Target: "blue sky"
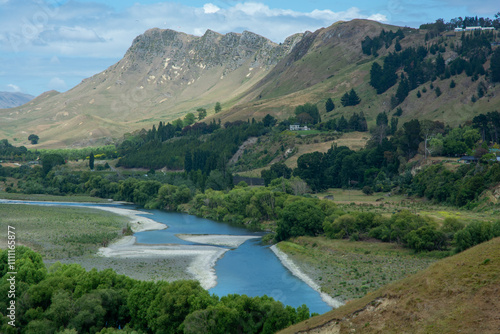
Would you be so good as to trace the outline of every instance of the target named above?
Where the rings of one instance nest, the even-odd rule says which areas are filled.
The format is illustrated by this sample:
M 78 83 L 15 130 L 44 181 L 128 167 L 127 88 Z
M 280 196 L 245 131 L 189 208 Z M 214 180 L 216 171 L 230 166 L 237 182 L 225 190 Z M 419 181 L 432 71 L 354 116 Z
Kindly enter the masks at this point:
M 106 69 L 122 57 L 136 36 L 153 27 L 168 28 L 196 35 L 202 35 L 208 28 L 221 33 L 251 31 L 278 42 L 295 33 L 328 26 L 339 20 L 362 18 L 403 26 L 418 27 L 421 23 L 432 22 L 439 18 L 447 20 L 459 16 L 484 16 L 491 17 L 500 10 L 497 0 L 468 1 L 462 0 L 422 0 L 418 1 L 402 0 L 339 0 L 335 1 L 317 0 L 306 1 L 282 0 L 265 1 L 207 0 L 177 1 L 139 0 L 0 0 L 0 83 L 0 91 L 19 91 L 35 95 L 53 89 L 64 91 L 72 88 L 86 78 Z

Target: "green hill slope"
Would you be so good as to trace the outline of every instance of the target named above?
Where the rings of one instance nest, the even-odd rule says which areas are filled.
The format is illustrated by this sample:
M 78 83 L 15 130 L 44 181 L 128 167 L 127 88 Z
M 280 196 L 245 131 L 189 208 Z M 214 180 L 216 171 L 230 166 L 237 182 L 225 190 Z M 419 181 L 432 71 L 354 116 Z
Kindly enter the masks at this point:
M 296 333 L 443 333 L 498 333 L 500 329 L 500 237 L 433 264 L 422 272 L 387 286 L 358 300 L 354 300 L 339 308 L 296 325 L 280 332 L 281 334 Z

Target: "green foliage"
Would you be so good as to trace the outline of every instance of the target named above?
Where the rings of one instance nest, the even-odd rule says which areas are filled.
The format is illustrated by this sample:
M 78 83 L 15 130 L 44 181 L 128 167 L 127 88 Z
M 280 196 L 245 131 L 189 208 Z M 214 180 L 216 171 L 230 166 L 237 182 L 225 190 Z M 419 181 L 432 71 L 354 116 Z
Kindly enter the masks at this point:
M 496 48 L 491 58 L 490 69 L 490 73 L 491 81 L 494 82 L 500 82 L 500 48 Z
M 195 115 L 192 113 L 187 113 L 183 121 L 184 128 L 186 126 L 188 126 L 194 124 L 196 119 Z
M 372 195 L 374 192 L 372 188 L 373 187 L 368 186 L 365 186 L 362 188 L 362 192 L 366 195 Z
M 264 180 L 266 187 L 270 184 L 272 180 L 283 177 L 283 178 L 288 179 L 291 177 L 292 173 L 292 169 L 288 168 L 285 164 L 281 163 L 276 163 L 270 166 L 272 167 L 268 170 L 262 170 L 261 172 L 261 176 Z
M 93 152 L 91 152 L 89 158 L 89 169 L 92 170 L 94 169 L 94 162 L 95 158 Z
M 335 109 L 335 105 L 332 99 L 330 98 L 329 97 L 325 103 L 325 106 L 326 112 L 330 112 L 334 110 Z
M 46 154 L 42 156 L 42 165 L 43 173 L 46 175 L 50 172 L 53 167 L 64 164 L 65 162 L 63 157 L 57 154 Z
M 204 119 L 207 115 L 207 110 L 203 108 L 199 108 L 197 109 L 198 115 L 198 120 L 200 121 Z
M 307 104 L 297 106 L 295 109 L 295 114 L 297 118 L 303 120 L 301 123 L 308 124 L 306 123 L 316 124 L 322 121 L 321 120 L 321 119 L 318 108 L 316 105 L 309 103 L 305 103 Z
M 350 89 L 352 90 L 348 93 L 347 92 L 342 96 L 341 101 L 341 102 L 344 107 L 349 106 L 354 106 L 360 103 L 361 100 L 357 94 L 354 89 Z
M 500 220 L 495 222 L 473 222 L 468 225 L 463 229 L 456 232 L 454 237 L 455 249 L 456 252 L 460 252 L 466 249 L 474 246 L 478 244 L 500 236 Z
M 38 136 L 34 134 L 30 134 L 28 137 L 28 139 L 33 145 L 37 144 L 39 140 L 39 136 Z
M 274 117 L 269 114 L 267 114 L 263 119 L 262 121 L 264 126 L 267 127 L 272 127 L 276 125 L 277 121 Z
M 306 235 L 313 236 L 317 235 L 323 232 L 322 224 L 325 217 L 325 215 L 322 210 L 318 207 L 315 201 L 303 199 L 299 201 L 295 201 L 285 205 L 279 216 L 276 239 L 279 241 L 287 239 L 291 237 Z
M 391 45 L 393 40 L 397 38 L 396 45 L 400 43 L 397 41 L 404 38 L 404 34 L 402 30 L 398 28 L 397 32 L 389 31 L 382 30 L 380 34 L 372 39 L 367 35 L 361 44 L 362 46 L 362 52 L 367 55 L 372 55 L 376 56 L 378 55 L 377 51 L 383 46 L 387 48 Z
M 109 270 L 99 272 L 94 269 L 88 272 L 78 265 L 64 265 L 57 263 L 51 267 L 48 274 L 40 255 L 23 246 L 17 246 L 16 251 L 16 267 L 18 271 L 16 278 L 16 324 L 18 331 L 12 332 L 2 319 L 2 333 L 69 333 L 199 333 L 200 331 L 208 333 L 274 333 L 297 322 L 309 319 L 309 309 L 304 305 L 296 309 L 278 302 L 267 296 L 250 298 L 246 296 L 232 295 L 220 298 L 212 296 L 195 281 L 157 282 L 146 282 L 134 280 Z M 0 254 L 1 259 L 0 304 L 4 310 L 7 306 L 9 283 L 6 276 L 7 250 L 2 250 Z
M 214 109 L 215 113 L 219 113 L 222 109 L 220 102 L 216 102 L 216 105 L 215 103 Z

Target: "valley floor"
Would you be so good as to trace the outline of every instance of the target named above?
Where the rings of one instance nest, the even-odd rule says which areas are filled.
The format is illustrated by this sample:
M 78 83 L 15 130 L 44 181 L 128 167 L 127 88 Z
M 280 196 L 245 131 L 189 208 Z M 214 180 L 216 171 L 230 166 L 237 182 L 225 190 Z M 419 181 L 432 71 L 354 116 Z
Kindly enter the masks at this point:
M 338 300 L 344 302 L 361 297 L 389 283 L 411 275 L 426 268 L 437 259 L 411 254 L 411 251 L 391 243 L 338 240 L 334 240 L 323 237 L 299 237 L 278 244 L 279 249 L 287 254 L 290 260 L 316 284 L 320 287 L 321 291 Z

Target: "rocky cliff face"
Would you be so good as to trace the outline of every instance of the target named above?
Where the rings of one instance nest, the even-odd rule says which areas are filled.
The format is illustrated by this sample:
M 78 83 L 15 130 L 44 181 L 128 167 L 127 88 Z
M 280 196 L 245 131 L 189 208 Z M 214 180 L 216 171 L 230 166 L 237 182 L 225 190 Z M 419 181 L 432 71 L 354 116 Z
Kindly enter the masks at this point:
M 302 34 L 293 35 L 283 43 L 278 44 L 251 32 L 220 34 L 208 29 L 203 36 L 195 36 L 171 30 L 154 28 L 135 38 L 122 60 L 104 71 L 84 80 L 68 92 L 40 99 L 9 112 L 0 112 L 0 118 L 5 119 L 5 127 L 15 127 L 21 124 L 41 137 L 39 146 L 43 146 L 45 136 L 47 146 L 60 146 L 77 141 L 77 145 L 105 142 L 126 132 L 142 127 L 148 127 L 159 121 L 170 121 L 202 107 L 212 111 L 216 101 L 223 102 L 235 98 L 265 76 L 295 45 L 302 38 Z M 20 133 L 12 136 L 25 137 Z M 79 138 L 73 138 L 76 131 Z M 76 129 L 67 129 L 70 125 Z

